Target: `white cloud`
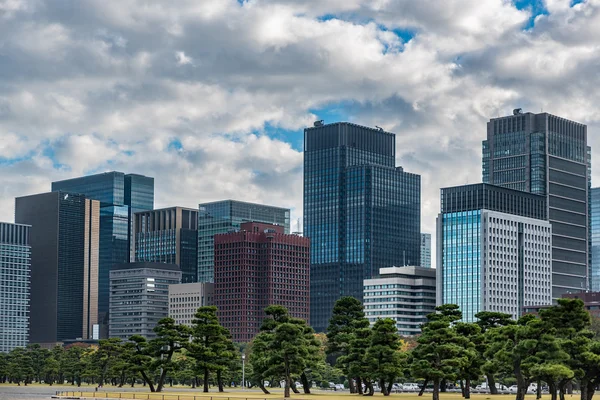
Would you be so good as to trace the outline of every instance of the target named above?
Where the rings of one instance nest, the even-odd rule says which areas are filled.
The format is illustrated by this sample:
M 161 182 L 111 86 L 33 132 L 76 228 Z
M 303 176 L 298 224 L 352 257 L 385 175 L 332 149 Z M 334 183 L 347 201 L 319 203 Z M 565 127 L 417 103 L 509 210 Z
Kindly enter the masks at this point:
M 12 220 L 12 197 L 49 189 L 49 181 L 92 171 L 116 169 L 156 176 L 157 205 L 195 205 L 199 202 L 230 197 L 294 207 L 294 218 L 302 213 L 302 171 L 301 136 L 268 138 L 264 127 L 297 131 L 326 115 L 314 115 L 316 110 L 333 105 L 355 123 L 382 126 L 397 133 L 398 164 L 423 176 L 423 230 L 433 232 L 439 205 L 439 187 L 481 180 L 480 149 L 487 120 L 519 106 L 536 113 L 540 108 L 588 124 L 592 146 L 600 145 L 594 133 L 600 126 L 600 94 L 592 88 L 600 86 L 600 0 L 589 0 L 570 8 L 570 1 L 545 1 L 548 14 L 537 18 L 533 27 L 527 28 L 531 10 L 519 10 L 507 0 L 414 1 L 408 0 L 252 0 L 241 3 L 235 0 L 183 1 L 175 2 L 122 0 L 118 9 L 101 0 L 80 3 L 76 9 L 46 1 L 0 0 L 0 159 L 10 160 L 0 164 L 0 220 Z M 399 30 L 412 36 L 407 42 L 393 32 Z M 175 138 L 183 145 L 179 150 L 168 146 Z M 33 159 L 19 161 L 26 154 Z

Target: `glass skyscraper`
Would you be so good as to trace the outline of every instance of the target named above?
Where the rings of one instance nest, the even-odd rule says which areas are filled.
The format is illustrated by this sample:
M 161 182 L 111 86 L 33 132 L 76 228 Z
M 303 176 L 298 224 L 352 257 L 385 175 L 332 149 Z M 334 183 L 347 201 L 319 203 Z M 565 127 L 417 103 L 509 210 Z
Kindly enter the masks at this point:
M 259 222 L 283 226 L 286 234 L 290 234 L 290 209 L 232 200 L 224 200 L 215 202 L 199 204 L 198 221 L 198 282 L 214 282 L 214 235 L 238 230 L 243 222 Z
M 0 353 L 7 353 L 17 347 L 24 347 L 28 344 L 31 258 L 30 230 L 32 226 L 0 222 Z
M 134 259 L 134 252 L 133 217 L 135 212 L 152 210 L 154 205 L 154 178 L 133 174 L 126 174 L 114 171 L 93 175 L 60 181 L 52 182 L 52 191 L 65 191 L 84 194 L 88 198 L 100 201 L 100 245 L 99 278 L 99 293 L 98 306 L 101 322 L 104 326 L 107 322 L 106 317 L 109 307 L 109 274 L 113 265 L 131 261 Z M 103 326 L 103 338 L 107 329 Z
M 507 313 L 518 319 L 525 305 L 551 304 L 551 225 L 546 219 L 546 197 L 487 184 L 475 184 L 441 189 L 441 212 L 437 220 L 437 304 L 456 304 L 461 308 L 464 322 L 476 322 L 475 314 L 481 311 L 490 311 Z
M 492 119 L 487 123 L 487 140 L 483 141 L 483 182 L 546 196 L 547 200 L 548 219 L 552 224 L 552 247 L 553 298 L 560 298 L 565 292 L 585 290 L 588 288 L 590 249 L 589 234 L 590 230 L 589 205 L 591 152 L 587 144 L 587 129 L 585 125 L 546 113 L 522 113 L 519 108 L 510 116 Z
M 336 123 L 325 125 L 318 123 L 304 131 L 304 235 L 311 238 L 311 325 L 318 331 L 324 331 L 327 327 L 335 301 L 342 296 L 353 296 L 362 301 L 363 296 L 363 281 L 377 275 L 380 268 L 407 265 L 418 265 L 420 261 L 420 176 L 406 172 L 400 167 L 395 167 L 395 135 L 384 131 L 348 123 Z
M 591 248 L 591 274 L 590 279 L 591 283 L 590 287 L 593 292 L 597 292 L 600 291 L 600 188 L 592 188 L 591 191 Z

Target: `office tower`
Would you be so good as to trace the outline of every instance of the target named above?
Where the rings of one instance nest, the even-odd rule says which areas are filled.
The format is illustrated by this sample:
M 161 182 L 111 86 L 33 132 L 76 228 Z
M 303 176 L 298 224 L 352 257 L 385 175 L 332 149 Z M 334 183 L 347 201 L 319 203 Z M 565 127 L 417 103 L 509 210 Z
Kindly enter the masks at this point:
M 169 285 L 169 317 L 173 318 L 177 324 L 182 324 L 190 326 L 195 317 L 195 314 L 199 307 L 214 305 L 214 283 L 183 283 L 175 285 Z
M 405 336 L 421 334 L 421 325 L 427 321 L 426 316 L 435 311 L 436 303 L 436 271 L 431 268 L 406 266 L 404 267 L 396 267 L 382 268 L 378 277 L 364 280 L 364 302 L 365 314 L 372 326 L 379 318 L 389 318 L 394 320 L 399 334 Z
M 421 258 L 420 262 L 420 266 L 426 268 L 431 268 L 431 234 L 427 233 L 421 233 L 421 241 L 420 256 Z
M 100 201 L 100 250 L 99 273 L 99 291 L 98 308 L 102 325 L 102 337 L 106 337 L 106 327 L 109 302 L 109 273 L 113 265 L 131 261 L 135 258 L 132 249 L 134 245 L 133 224 L 133 213 L 153 209 L 154 187 L 154 178 L 133 174 L 126 174 L 114 171 L 99 174 L 65 180 L 52 183 L 52 191 L 65 191 L 82 194 L 91 199 Z
M 169 316 L 169 285 L 179 284 L 181 280 L 181 272 L 178 266 L 173 264 L 150 262 L 136 262 L 115 265 L 110 273 L 109 337 L 127 340 L 134 335 L 140 335 L 148 339 L 154 339 L 156 335 L 153 330 L 157 325 L 158 321 Z
M 60 191 L 15 198 L 15 222 L 31 226 L 30 242 L 31 246 L 31 275 L 30 330 L 29 343 L 52 344 L 65 340 L 78 338 L 87 339 L 93 338 L 94 326 L 98 324 L 98 286 L 100 202 L 88 199 L 83 195 Z
M 320 121 L 313 127 L 304 130 L 304 236 L 309 237 L 313 246 L 311 254 L 311 324 L 320 333 L 327 328 L 335 301 L 342 296 L 353 296 L 362 301 L 363 295 L 363 280 L 376 276 L 381 268 L 397 265 L 414 265 L 420 262 L 420 176 L 406 172 L 400 167 L 395 167 L 395 135 L 384 131 L 347 123 L 336 123 L 325 125 Z
M 135 262 L 161 262 L 177 264 L 180 268 L 182 273 L 182 283 L 197 282 L 197 240 L 198 210 L 179 207 L 173 207 L 164 209 L 136 213 L 134 226 L 135 238 Z
M 285 234 L 290 234 L 290 209 L 231 200 L 199 204 L 198 239 L 198 282 L 214 282 L 214 267 L 213 260 L 214 243 L 213 238 L 215 234 L 225 233 L 239 229 L 241 224 L 245 222 L 258 222 L 283 226 Z
M 235 342 L 249 342 L 258 332 L 264 317 L 264 308 L 273 304 L 281 305 L 287 308 L 291 316 L 308 321 L 310 296 L 309 291 L 309 265 L 310 239 L 296 235 L 286 234 L 283 226 L 252 222 L 241 224 L 240 231 L 214 235 L 214 294 L 220 323 L 230 331 Z
M 483 311 L 503 312 L 512 315 L 515 319 L 520 316 L 524 306 L 536 304 L 552 304 L 551 246 L 552 228 L 546 217 L 546 197 L 488 184 L 475 184 L 441 189 L 441 211 L 437 220 L 437 304 L 459 304 L 465 322 L 474 322 L 476 313 Z
M 31 261 L 30 226 L 0 222 L 0 353 L 6 353 L 18 347 L 24 347 L 28 344 L 29 320 L 30 278 Z
M 548 218 L 552 225 L 552 252 L 553 298 L 558 299 L 563 293 L 588 289 L 589 261 L 589 221 L 590 151 L 587 145 L 587 126 L 546 113 L 521 113 L 520 109 L 516 109 L 512 116 L 491 119 L 487 125 L 487 140 L 483 141 L 483 182 L 546 196 L 547 202 Z
M 600 318 L 600 292 L 595 292 L 581 291 L 583 292 L 566 293 L 561 296 L 562 298 L 575 299 L 581 299 L 584 303 L 584 307 L 593 318 Z M 539 311 L 541 310 L 550 308 L 553 305 L 532 305 L 524 308 L 523 314 L 528 314 L 539 315 Z
M 593 292 L 600 292 L 600 188 L 592 188 L 591 193 L 590 211 L 591 219 L 591 266 L 590 287 Z

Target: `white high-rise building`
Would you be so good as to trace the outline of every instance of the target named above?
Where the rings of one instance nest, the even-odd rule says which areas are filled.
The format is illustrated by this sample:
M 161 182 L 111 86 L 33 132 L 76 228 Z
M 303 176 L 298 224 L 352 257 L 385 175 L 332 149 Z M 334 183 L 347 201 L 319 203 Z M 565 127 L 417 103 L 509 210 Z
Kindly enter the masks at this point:
M 420 254 L 421 259 L 420 266 L 424 268 L 432 268 L 431 261 L 431 234 L 427 233 L 421 233 L 421 247 Z

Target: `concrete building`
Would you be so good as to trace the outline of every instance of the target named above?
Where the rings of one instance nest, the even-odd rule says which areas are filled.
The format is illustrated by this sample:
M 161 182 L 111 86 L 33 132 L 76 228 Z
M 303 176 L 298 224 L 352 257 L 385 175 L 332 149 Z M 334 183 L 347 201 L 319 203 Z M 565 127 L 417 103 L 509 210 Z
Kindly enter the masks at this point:
M 421 180 L 419 175 L 406 172 L 395 164 L 395 135 L 382 130 L 343 122 L 328 124 L 317 121 L 314 126 L 304 130 L 304 236 L 309 237 L 314 244 L 311 254 L 311 322 L 316 331 L 322 332 L 327 329 L 334 304 L 340 297 L 349 296 L 362 300 L 363 292 L 363 280 L 376 276 L 381 268 L 397 265 L 415 265 L 420 263 L 420 198 Z
M 15 221 L 20 224 L 31 225 L 30 243 L 31 247 L 31 285 L 29 342 L 49 345 L 70 339 L 94 339 L 94 331 L 98 329 L 98 286 L 100 201 L 87 199 L 84 195 L 62 192 L 47 193 L 16 198 L 15 205 Z
M 594 292 L 600 292 L 600 188 L 591 188 L 591 201 L 590 205 L 591 215 L 591 260 L 590 289 Z
M 380 268 L 379 277 L 371 279 L 364 280 L 364 304 L 366 316 L 372 325 L 380 318 L 390 318 L 396 321 L 397 330 L 400 335 L 409 336 L 421 333 L 421 324 L 427 321 L 426 316 L 435 311 L 436 301 L 436 271 L 431 268 L 407 266 L 403 267 Z
M 6 353 L 18 347 L 24 347 L 28 344 L 30 287 L 31 257 L 30 230 L 32 226 L 0 222 L 0 353 Z
M 221 201 L 199 204 L 198 225 L 198 282 L 214 282 L 214 235 L 239 230 L 242 223 L 247 222 L 255 222 L 271 224 L 282 226 L 286 234 L 290 234 L 290 209 L 232 200 Z
M 181 280 L 181 272 L 178 266 L 173 264 L 146 262 L 126 263 L 114 266 L 110 274 L 109 337 L 127 340 L 133 335 L 140 335 L 149 339 L 157 337 L 153 330 L 159 320 L 169 316 L 169 285 L 179 284 Z
M 561 298 L 581 299 L 584 303 L 584 308 L 593 316 L 591 317 L 600 318 L 600 292 L 578 292 L 574 293 L 564 293 Z M 550 305 L 532 305 L 528 306 L 525 306 L 523 312 L 525 314 L 533 314 L 538 315 L 540 310 L 545 309 L 550 307 Z
M 134 239 L 133 230 L 134 214 L 141 211 L 152 210 L 154 205 L 154 178 L 135 174 L 125 174 L 121 172 L 112 171 L 93 175 L 58 181 L 52 183 L 52 191 L 61 191 L 84 194 L 87 198 L 100 201 L 100 229 L 98 309 L 101 326 L 101 337 L 106 338 L 107 330 L 109 299 L 109 273 L 113 265 L 134 261 Z
M 241 224 L 240 232 L 214 235 L 215 295 L 215 304 L 218 308 L 219 319 L 222 325 L 230 330 L 235 342 L 249 342 L 258 332 L 264 317 L 264 307 L 274 304 L 285 306 L 293 317 L 309 320 L 309 308 L 310 300 L 309 285 L 310 281 L 309 272 L 310 239 L 296 235 L 285 234 L 282 226 L 250 222 Z
M 538 304 L 552 304 L 551 246 L 552 230 L 550 223 L 546 219 L 546 198 L 542 196 L 487 184 L 475 184 L 442 189 L 441 212 L 437 220 L 437 304 L 459 304 L 465 322 L 476 322 L 475 314 L 481 311 L 493 311 L 507 313 L 518 319 L 524 306 Z
M 421 233 L 421 253 L 420 255 L 421 259 L 420 266 L 426 268 L 432 268 L 431 261 L 431 234 L 427 233 Z
M 197 238 L 198 214 L 197 210 L 180 207 L 172 207 L 163 209 L 135 213 L 135 262 L 160 262 L 176 264 L 180 267 L 182 274 L 182 283 L 188 283 L 197 282 Z
M 520 109 L 516 109 L 511 116 L 490 119 L 487 125 L 487 139 L 483 141 L 483 182 L 541 195 L 547 198 L 547 217 L 552 225 L 552 266 L 553 298 L 558 299 L 564 293 L 588 289 L 589 266 L 590 262 L 590 225 L 589 206 L 591 175 L 591 150 L 587 144 L 587 129 L 585 125 L 546 113 L 535 114 L 528 112 L 523 114 Z
M 169 286 L 169 317 L 173 318 L 178 324 L 183 324 L 191 326 L 193 319 L 198 308 L 206 306 L 214 305 L 214 283 L 183 283 Z

